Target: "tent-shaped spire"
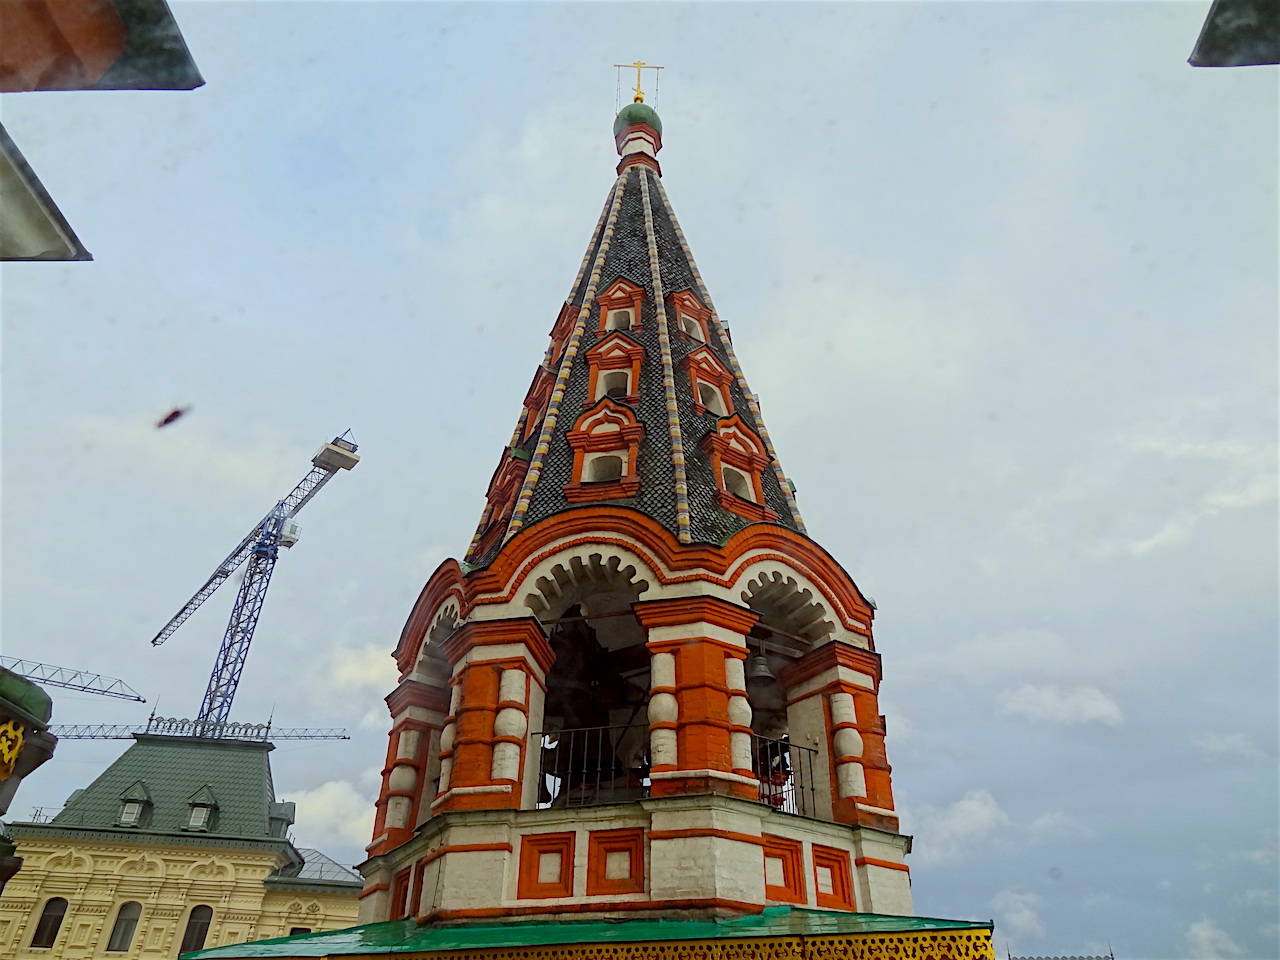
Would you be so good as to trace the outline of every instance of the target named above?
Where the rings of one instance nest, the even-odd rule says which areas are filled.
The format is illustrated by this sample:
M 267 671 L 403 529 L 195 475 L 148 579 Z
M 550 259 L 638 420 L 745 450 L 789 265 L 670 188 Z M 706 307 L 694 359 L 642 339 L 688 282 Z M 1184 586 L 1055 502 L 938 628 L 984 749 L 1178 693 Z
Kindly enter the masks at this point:
M 681 543 L 721 544 L 749 523 L 772 523 L 805 532 L 791 486 L 779 464 L 760 413 L 662 185 L 657 155 L 662 145 L 662 123 L 649 105 L 634 102 L 619 112 L 613 128 L 621 163 L 572 288 L 551 330 L 551 342 L 529 388 L 517 426 L 490 484 L 486 506 L 466 559 L 473 568 L 488 565 L 503 544 L 522 529 L 568 509 L 596 502 L 638 510 L 669 529 Z

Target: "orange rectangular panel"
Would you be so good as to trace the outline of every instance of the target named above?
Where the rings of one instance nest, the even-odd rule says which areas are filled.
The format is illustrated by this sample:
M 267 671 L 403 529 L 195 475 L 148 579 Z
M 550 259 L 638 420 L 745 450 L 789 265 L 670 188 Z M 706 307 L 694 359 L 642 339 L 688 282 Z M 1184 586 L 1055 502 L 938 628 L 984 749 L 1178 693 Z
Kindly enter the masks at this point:
M 390 920 L 399 919 L 405 917 L 407 913 L 411 870 L 406 868 L 395 875 L 392 886 Z
M 814 844 L 812 848 L 815 885 L 815 898 L 818 906 L 839 909 L 856 910 L 852 886 L 849 854 L 844 851 Z
M 766 897 L 771 900 L 799 904 L 806 903 L 802 846 L 800 842 L 766 834 L 762 837 L 764 857 Z
M 517 896 L 522 899 L 571 897 L 573 893 L 573 869 L 575 834 L 571 832 L 525 835 L 521 840 Z
M 617 829 L 591 832 L 589 838 L 587 882 L 586 895 L 593 896 L 643 892 L 645 888 L 644 853 L 644 831 L 640 829 Z

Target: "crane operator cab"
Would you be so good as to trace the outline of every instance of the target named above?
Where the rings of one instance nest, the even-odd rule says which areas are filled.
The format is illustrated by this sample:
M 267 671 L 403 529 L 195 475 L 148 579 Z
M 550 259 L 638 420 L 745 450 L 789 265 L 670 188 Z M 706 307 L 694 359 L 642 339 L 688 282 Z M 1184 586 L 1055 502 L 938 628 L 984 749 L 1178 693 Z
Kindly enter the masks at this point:
M 357 445 L 352 441 L 345 439 L 345 436 L 336 437 L 332 442 L 321 447 L 312 460 L 313 465 L 334 473 L 339 469 L 350 470 L 358 463 L 360 458 L 356 455 Z

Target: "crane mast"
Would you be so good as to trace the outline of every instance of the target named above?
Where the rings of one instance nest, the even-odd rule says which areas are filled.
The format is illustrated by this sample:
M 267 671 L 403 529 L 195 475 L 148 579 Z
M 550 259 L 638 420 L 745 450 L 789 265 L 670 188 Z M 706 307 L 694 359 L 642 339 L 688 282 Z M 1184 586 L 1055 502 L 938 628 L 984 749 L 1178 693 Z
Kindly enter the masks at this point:
M 161 645 L 242 565 L 247 565 L 195 724 L 199 735 L 214 735 L 226 723 L 279 552 L 280 546 L 289 547 L 296 541 L 296 526 L 288 523 L 340 469 L 351 470 L 358 462 L 357 445 L 343 435 L 324 445 L 312 459 L 312 468 L 287 496 L 280 500 L 215 570 L 205 583 L 151 641 L 153 645 Z

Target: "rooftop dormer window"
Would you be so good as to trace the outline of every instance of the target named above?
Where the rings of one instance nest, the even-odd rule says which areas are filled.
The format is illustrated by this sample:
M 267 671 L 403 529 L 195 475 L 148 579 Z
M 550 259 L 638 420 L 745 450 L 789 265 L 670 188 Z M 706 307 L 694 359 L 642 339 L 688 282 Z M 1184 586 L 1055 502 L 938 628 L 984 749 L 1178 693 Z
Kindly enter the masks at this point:
M 624 330 L 630 328 L 632 321 L 632 311 L 628 309 L 609 310 L 605 327 L 606 331 Z
M 188 799 L 189 810 L 187 822 L 183 829 L 194 831 L 206 832 L 211 829 L 217 810 L 217 801 L 209 785 L 204 785 Z
M 147 820 L 151 801 L 149 791 L 145 783 L 139 780 L 121 795 L 119 811 L 117 817 L 116 826 L 135 828 L 142 826 Z
M 700 342 L 705 342 L 706 338 L 705 333 L 699 321 L 687 314 L 679 314 L 679 321 L 680 330 L 689 337 Z

